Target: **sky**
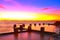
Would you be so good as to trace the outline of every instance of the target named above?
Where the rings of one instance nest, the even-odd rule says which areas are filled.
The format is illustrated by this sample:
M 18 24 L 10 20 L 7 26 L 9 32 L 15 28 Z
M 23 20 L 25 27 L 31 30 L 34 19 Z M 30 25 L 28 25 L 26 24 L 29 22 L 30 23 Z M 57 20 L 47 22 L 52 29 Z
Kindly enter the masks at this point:
M 13 20 L 60 20 L 59 18 L 60 16 L 60 0 L 0 0 L 0 20 L 8 20 L 6 19 Z M 47 19 L 47 17 L 48 17 L 48 18 Z
M 60 0 L 0 0 L 0 23 L 4 23 L 5 22 L 6 23 L 6 20 L 9 20 L 10 22 L 13 22 L 13 21 L 10 21 L 10 20 L 15 20 L 16 21 L 16 20 L 19 20 L 20 21 L 20 20 L 24 20 L 23 22 L 26 20 L 27 20 L 27 21 L 30 20 L 30 21 L 33 20 L 33 21 L 60 21 Z M 47 30 L 50 30 L 51 31 L 50 29 L 52 28 L 53 29 L 52 25 L 51 28 L 48 27 Z M 1 24 L 2 26 L 5 26 L 5 24 Z M 1 20 L 5 20 L 5 21 L 2 22 Z M 9 23 L 8 21 L 7 21 Z M 21 22 L 22 22 L 22 21 Z M 38 28 L 37 29 L 38 29 Z

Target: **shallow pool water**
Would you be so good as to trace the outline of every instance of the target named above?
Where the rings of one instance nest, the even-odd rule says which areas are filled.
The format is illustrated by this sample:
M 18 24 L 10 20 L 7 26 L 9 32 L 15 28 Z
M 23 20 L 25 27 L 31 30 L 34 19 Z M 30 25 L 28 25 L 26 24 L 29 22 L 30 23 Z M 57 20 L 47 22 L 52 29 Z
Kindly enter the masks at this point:
M 21 32 L 23 33 L 14 34 L 4 35 L 0 36 L 0 40 L 54 40 L 54 37 L 51 35 L 42 33 L 32 32 Z

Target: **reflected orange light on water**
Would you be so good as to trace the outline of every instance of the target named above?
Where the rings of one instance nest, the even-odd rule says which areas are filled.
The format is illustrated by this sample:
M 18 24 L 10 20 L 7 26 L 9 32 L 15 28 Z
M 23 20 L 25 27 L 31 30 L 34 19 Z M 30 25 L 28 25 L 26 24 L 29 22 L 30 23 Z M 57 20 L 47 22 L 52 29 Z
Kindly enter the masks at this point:
M 31 28 L 32 26 L 32 30 L 39 30 L 37 31 L 41 30 L 41 27 L 44 27 L 45 29 L 45 31 L 50 32 L 55 32 L 56 28 L 56 26 L 52 25 L 46 25 L 48 24 L 42 25 L 39 26 L 38 23 L 35 27 L 34 24 L 32 24 Z M 9 33 L 7 32 L 13 32 L 13 24 L 0 24 L 0 33 L 7 33 L 5 32 Z M 24 25 L 26 26 L 24 28 L 28 29 L 29 23 Z M 19 25 L 21 24 L 16 24 L 17 26 L 17 28 L 21 27 Z

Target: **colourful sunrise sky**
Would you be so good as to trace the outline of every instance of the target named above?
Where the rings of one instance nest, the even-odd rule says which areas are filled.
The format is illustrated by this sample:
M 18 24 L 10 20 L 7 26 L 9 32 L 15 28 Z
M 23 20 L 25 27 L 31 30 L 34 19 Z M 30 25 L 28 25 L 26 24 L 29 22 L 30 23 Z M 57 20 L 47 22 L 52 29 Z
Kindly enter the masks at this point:
M 60 20 L 60 17 L 59 19 L 60 15 L 60 0 L 0 0 L 0 20 Z

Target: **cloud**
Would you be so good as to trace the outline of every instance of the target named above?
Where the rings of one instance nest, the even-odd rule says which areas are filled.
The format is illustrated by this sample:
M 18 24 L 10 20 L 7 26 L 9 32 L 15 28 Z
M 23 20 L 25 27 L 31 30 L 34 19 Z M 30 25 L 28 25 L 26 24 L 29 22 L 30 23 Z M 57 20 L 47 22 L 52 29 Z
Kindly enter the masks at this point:
M 15 1 L 13 0 L 4 0 L 2 1 L 8 2 Z
M 6 9 L 5 8 L 3 4 L 0 4 L 0 8 Z
M 56 10 L 56 8 L 53 8 L 53 7 L 40 8 L 30 5 L 29 6 L 28 5 L 23 5 L 23 4 L 19 3 L 17 1 L 14 0 L 4 0 L 5 2 L 9 2 L 12 3 L 13 5 L 6 5 L 6 4 L 3 4 L 3 6 L 4 8 L 1 9 L 0 10 L 2 10 L 2 11 L 23 11 L 23 12 L 34 12 L 34 13 L 40 13 L 41 14 L 41 13 L 45 13 L 45 14 L 52 14 L 53 13 L 54 14 L 55 13 L 55 14 L 60 14 L 60 10 Z M 5 9 L 4 9 L 5 8 Z
M 42 8 L 40 9 L 42 13 L 49 14 L 60 14 L 60 10 L 57 9 L 52 7 L 45 7 L 47 8 Z
M 51 13 L 56 14 L 60 14 L 60 10 L 55 10 L 51 11 Z

